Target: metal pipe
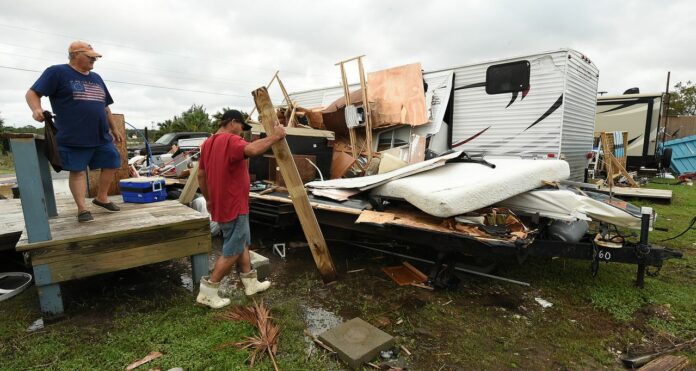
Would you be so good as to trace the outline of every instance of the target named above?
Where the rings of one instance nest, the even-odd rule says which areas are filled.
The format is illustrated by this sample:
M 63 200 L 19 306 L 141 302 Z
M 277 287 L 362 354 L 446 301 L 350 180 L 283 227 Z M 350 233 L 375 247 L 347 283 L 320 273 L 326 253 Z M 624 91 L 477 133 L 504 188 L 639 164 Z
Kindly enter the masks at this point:
M 516 284 L 523 286 L 529 287 L 531 285 L 529 283 L 502 277 L 484 273 L 455 266 L 455 270 L 480 276 L 503 281 Z M 425 263 L 431 264 L 435 264 L 435 262 L 430 260 L 415 257 L 386 250 L 379 249 L 367 246 L 352 242 L 350 244 L 363 248 L 383 253 L 400 257 Z M 448 264 L 442 264 L 446 266 Z

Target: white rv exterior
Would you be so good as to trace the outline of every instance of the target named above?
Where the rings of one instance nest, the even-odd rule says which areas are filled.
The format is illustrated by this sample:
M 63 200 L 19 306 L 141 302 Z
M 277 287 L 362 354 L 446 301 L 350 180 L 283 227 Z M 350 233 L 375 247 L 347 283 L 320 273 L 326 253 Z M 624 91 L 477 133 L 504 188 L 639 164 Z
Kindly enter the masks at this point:
M 627 164 L 628 168 L 638 168 L 642 166 L 651 167 L 655 166 L 655 154 L 662 104 L 662 93 L 653 93 L 649 94 L 631 94 L 608 96 L 601 96 L 597 100 L 595 131 L 624 131 L 628 133 Z
M 431 138 L 430 148 L 434 150 L 452 148 L 472 153 L 484 153 L 490 155 L 512 155 L 546 157 L 551 154 L 557 157 L 563 156 L 569 163 L 571 171 L 570 179 L 582 180 L 587 162 L 586 155 L 592 150 L 598 77 L 598 68 L 581 53 L 569 48 L 555 51 L 498 60 L 428 72 L 424 74 L 429 91 L 449 85 L 453 94 L 451 107 L 447 106 L 447 113 L 432 114 L 432 119 L 444 116 L 444 123 L 435 125 L 438 130 Z M 529 61 L 529 87 L 524 91 L 489 95 L 486 91 L 486 76 L 489 67 L 507 63 Z M 306 107 L 326 106 L 344 94 L 342 88 L 338 87 L 311 90 L 289 94 L 291 99 L 301 106 Z M 439 143 L 440 148 L 434 148 L 432 143 Z

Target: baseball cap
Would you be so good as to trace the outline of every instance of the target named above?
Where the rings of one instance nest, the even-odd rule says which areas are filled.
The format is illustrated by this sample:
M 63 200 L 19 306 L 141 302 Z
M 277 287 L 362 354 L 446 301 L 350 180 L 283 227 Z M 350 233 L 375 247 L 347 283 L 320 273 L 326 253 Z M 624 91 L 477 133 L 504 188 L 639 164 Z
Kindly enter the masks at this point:
M 86 42 L 82 41 L 75 41 L 70 44 L 69 49 L 68 48 L 69 53 L 74 53 L 81 52 L 90 57 L 99 58 L 103 56 L 97 52 L 93 50 L 92 46 Z
M 245 132 L 252 128 L 251 125 L 247 124 L 244 119 L 240 111 L 236 110 L 228 110 L 223 114 L 221 118 L 220 123 L 221 126 L 226 123 L 233 120 L 238 122 L 242 124 Z

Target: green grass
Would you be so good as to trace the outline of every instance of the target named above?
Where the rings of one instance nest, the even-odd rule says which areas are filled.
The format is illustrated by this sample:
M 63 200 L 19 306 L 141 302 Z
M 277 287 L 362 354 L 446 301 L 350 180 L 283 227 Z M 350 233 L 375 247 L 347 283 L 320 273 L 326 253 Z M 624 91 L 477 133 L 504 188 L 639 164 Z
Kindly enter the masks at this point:
M 0 174 L 7 174 L 14 173 L 15 169 L 14 168 L 14 163 L 11 154 L 3 155 L 5 154 L 0 154 Z

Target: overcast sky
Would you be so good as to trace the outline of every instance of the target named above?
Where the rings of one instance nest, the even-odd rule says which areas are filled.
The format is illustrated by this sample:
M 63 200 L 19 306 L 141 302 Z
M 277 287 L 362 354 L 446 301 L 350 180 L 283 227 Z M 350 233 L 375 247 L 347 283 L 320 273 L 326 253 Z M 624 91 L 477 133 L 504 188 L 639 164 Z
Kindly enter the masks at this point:
M 425 71 L 564 48 L 576 49 L 588 56 L 600 69 L 599 90 L 618 95 L 630 87 L 638 86 L 642 92 L 664 91 L 667 71 L 672 71 L 672 83 L 696 79 L 696 28 L 693 23 L 696 1 L 604 1 L 600 2 L 532 1 L 280 1 L 88 1 L 23 1 L 2 1 L 0 8 L 0 115 L 7 124 L 18 126 L 34 123 L 23 95 L 47 66 L 67 62 L 67 46 L 75 39 L 87 40 L 104 57 L 96 62 L 94 71 L 103 77 L 115 101 L 111 111 L 125 114 L 126 121 L 138 127 L 150 126 L 179 114 L 194 104 L 204 105 L 210 115 L 224 107 L 250 110 L 254 103 L 249 92 L 267 83 L 277 69 L 289 92 L 336 85 L 341 81 L 337 61 L 365 53 L 365 70 L 370 71 L 421 61 Z M 276 90 L 271 92 L 275 102 L 280 103 L 280 93 Z M 44 97 L 44 109 L 51 109 Z

